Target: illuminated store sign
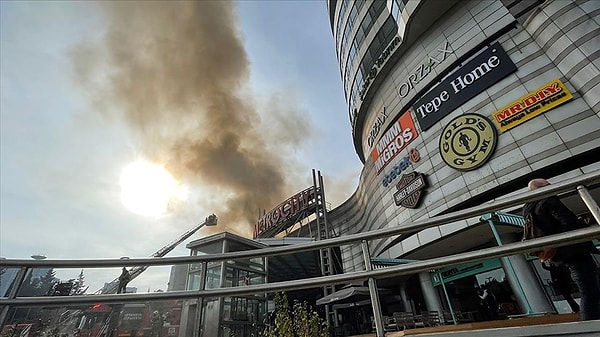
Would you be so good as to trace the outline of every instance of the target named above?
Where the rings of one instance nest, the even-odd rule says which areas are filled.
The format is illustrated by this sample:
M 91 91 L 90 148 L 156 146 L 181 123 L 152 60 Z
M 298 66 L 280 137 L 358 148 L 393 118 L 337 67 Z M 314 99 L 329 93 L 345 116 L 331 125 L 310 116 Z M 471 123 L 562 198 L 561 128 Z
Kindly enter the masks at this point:
M 308 209 L 314 206 L 315 192 L 315 187 L 310 187 L 289 198 L 261 217 L 255 225 L 254 238 L 256 238 L 264 232 L 275 227 L 288 224 L 293 226 L 294 222 L 289 222 L 290 219 L 299 213 Z M 287 228 L 280 228 L 276 234 Z
M 380 130 L 382 129 L 383 125 L 387 119 L 387 115 L 386 113 L 385 106 L 377 118 L 377 119 L 373 125 L 370 132 L 369 131 L 368 144 L 368 145 L 370 149 L 373 145 L 375 139 L 379 133 Z
M 572 95 L 562 82 L 557 78 L 511 103 L 493 114 L 493 118 L 500 131 L 504 132 L 572 99 Z
M 449 113 L 453 111 L 464 103 L 518 69 L 510 59 L 499 43 L 496 42 L 483 52 L 463 66 L 416 102 L 413 106 L 417 119 L 423 131 L 427 130 Z
M 414 122 L 408 110 L 384 133 L 371 152 L 371 156 L 374 162 L 377 173 L 381 172 L 391 160 L 395 157 L 415 139 L 418 135 Z
M 440 137 L 439 150 L 442 158 L 447 165 L 461 171 L 468 171 L 479 167 L 487 162 L 491 157 L 497 145 L 497 134 L 496 129 L 488 119 L 482 115 L 470 113 L 462 115 L 455 118 L 443 129 Z
M 427 187 L 427 183 L 424 175 L 420 173 L 416 172 L 412 172 L 407 174 L 403 174 L 400 180 L 396 186 L 398 190 L 394 195 L 394 201 L 397 206 L 402 206 L 413 209 L 417 207 L 421 199 L 421 194 L 425 187 Z
M 407 170 L 412 164 L 420 161 L 420 154 L 417 149 L 414 148 L 409 151 L 409 155 L 404 157 L 399 163 L 392 168 L 390 173 L 384 176 L 382 183 L 383 187 L 389 186 L 396 178 L 401 176 L 401 173 Z
M 454 53 L 449 48 L 449 44 L 446 40 L 444 47 L 436 50 L 440 53 L 435 56 L 437 57 L 429 56 L 426 63 L 420 64 L 414 72 L 410 74 L 404 82 L 399 85 L 398 94 L 403 98 L 407 96 L 414 87 L 417 84 L 431 73 L 431 70 L 441 63 L 446 60 L 448 54 Z
M 364 100 L 364 97 L 373 80 L 374 80 L 378 73 L 378 72 L 400 44 L 401 40 L 400 36 L 396 36 L 388 45 L 383 51 L 382 53 L 375 62 L 375 63 L 369 72 L 365 77 L 359 91 L 359 94 L 361 101 Z

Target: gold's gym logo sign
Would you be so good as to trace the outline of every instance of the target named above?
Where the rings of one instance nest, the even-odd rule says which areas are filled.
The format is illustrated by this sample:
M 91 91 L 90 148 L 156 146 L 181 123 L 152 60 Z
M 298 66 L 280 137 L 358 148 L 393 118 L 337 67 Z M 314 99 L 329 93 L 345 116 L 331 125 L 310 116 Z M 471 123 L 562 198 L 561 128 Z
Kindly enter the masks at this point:
M 445 163 L 451 167 L 461 171 L 468 171 L 478 168 L 490 159 L 497 145 L 497 136 L 496 129 L 488 119 L 482 115 L 470 113 L 462 115 L 455 118 L 443 129 L 440 137 L 439 148 L 441 156 Z

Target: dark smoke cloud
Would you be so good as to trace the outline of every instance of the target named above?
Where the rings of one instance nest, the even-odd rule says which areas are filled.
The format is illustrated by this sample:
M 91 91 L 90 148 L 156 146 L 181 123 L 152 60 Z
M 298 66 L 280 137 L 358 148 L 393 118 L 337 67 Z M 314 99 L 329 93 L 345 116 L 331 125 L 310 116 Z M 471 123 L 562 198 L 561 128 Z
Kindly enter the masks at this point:
M 302 181 L 310 183 L 309 172 L 298 172 L 298 164 L 289 151 L 309 136 L 310 125 L 304 113 L 284 104 L 285 100 L 275 94 L 271 99 L 268 113 L 258 113 L 253 96 L 248 92 L 249 62 L 236 24 L 237 20 L 233 3 L 228 1 L 148 1 L 144 2 L 106 2 L 99 5 L 109 22 L 106 33 L 99 42 L 85 42 L 75 48 L 72 55 L 76 78 L 91 94 L 97 108 L 124 121 L 138 137 L 142 153 L 149 159 L 166 165 L 167 169 L 179 180 L 190 185 L 192 191 L 194 185 L 228 191 L 225 204 L 214 210 L 220 216 L 220 223 L 238 227 L 239 232 L 247 234 L 257 218 L 259 209 L 273 207 L 295 192 L 294 188 L 306 186 L 288 186 L 288 182 L 300 176 Z M 289 127 L 281 133 L 280 127 Z

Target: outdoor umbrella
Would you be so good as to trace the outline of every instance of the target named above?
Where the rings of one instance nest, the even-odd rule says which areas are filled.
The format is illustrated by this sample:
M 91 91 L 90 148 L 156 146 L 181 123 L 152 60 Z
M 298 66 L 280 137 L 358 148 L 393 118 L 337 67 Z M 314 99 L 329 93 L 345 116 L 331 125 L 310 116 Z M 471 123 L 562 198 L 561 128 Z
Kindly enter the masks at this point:
M 349 286 L 341 289 L 329 295 L 323 297 L 317 300 L 316 303 L 318 305 L 326 305 L 334 303 L 340 304 L 343 303 L 353 303 L 365 300 L 370 299 L 370 295 L 369 288 L 365 286 Z M 387 289 L 378 289 L 380 295 L 391 292 Z

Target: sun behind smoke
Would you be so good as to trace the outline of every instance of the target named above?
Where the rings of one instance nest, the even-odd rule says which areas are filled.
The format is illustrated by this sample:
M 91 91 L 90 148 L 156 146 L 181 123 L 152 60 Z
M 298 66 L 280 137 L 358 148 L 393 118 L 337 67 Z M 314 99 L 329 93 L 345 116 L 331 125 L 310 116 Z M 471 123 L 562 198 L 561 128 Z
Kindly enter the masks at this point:
M 167 212 L 169 203 L 173 198 L 185 199 L 185 190 L 180 187 L 170 173 L 162 167 L 145 161 L 137 161 L 126 166 L 123 170 L 120 177 L 121 195 L 121 201 L 126 208 L 135 213 L 146 216 L 158 216 L 163 215 Z

